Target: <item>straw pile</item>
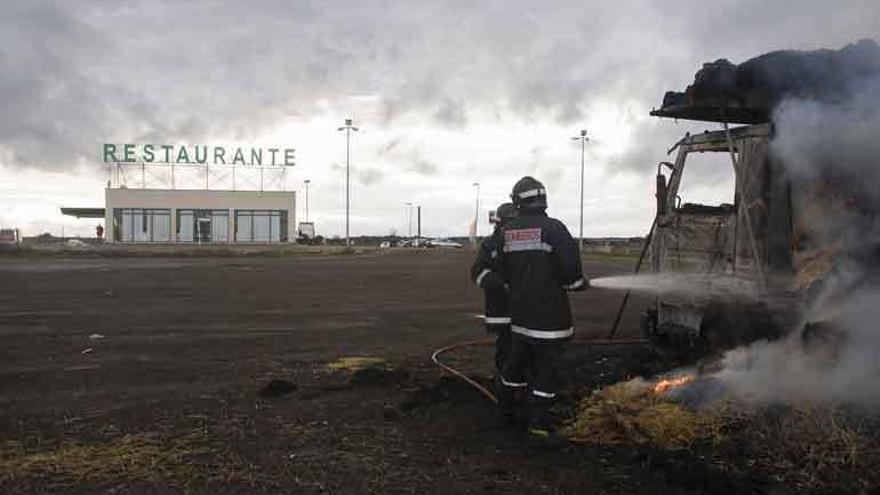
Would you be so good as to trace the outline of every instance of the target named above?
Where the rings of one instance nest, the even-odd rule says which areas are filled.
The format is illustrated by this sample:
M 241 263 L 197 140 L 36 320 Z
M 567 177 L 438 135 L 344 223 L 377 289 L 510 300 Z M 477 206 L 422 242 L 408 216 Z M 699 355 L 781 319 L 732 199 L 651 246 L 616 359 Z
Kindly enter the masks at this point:
M 389 369 L 391 368 L 385 359 L 377 357 L 367 356 L 350 356 L 340 358 L 336 361 L 328 364 L 327 368 L 333 371 L 349 371 L 353 372 L 368 369 Z
M 14 441 L 0 442 L 0 476 L 22 477 L 58 474 L 80 479 L 126 481 L 185 480 L 194 473 L 194 460 L 209 451 L 200 440 L 192 436 L 169 439 L 161 439 L 145 433 L 117 438 L 107 442 L 86 444 L 69 441 L 34 449 Z
M 640 379 L 635 379 L 617 384 L 596 391 L 579 403 L 576 416 L 563 430 L 563 434 L 575 442 L 609 445 L 621 445 L 632 444 L 647 445 L 666 450 L 684 449 L 697 442 L 711 442 L 716 444 L 721 441 L 723 420 L 719 410 L 692 411 L 665 398 L 665 394 L 654 392 L 655 385 Z

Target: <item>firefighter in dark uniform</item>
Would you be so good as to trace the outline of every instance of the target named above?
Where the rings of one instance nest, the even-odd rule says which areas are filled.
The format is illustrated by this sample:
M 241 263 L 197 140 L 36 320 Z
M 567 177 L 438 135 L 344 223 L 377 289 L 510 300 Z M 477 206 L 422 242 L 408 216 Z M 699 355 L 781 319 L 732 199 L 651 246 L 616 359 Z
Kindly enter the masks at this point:
M 502 227 L 515 216 L 516 212 L 513 203 L 503 203 L 496 210 L 493 220 L 495 227 L 494 232 L 481 243 L 475 260 L 471 268 L 471 279 L 476 285 L 484 290 L 485 303 L 484 322 L 487 331 L 496 335 L 495 350 L 495 362 L 496 376 L 500 374 L 511 347 L 509 302 L 507 290 L 501 272 Z
M 504 282 L 508 285 L 511 316 L 512 349 L 502 371 L 501 378 L 504 389 L 499 395 L 499 406 L 503 414 L 513 408 L 513 398 L 516 391 L 528 391 L 528 430 L 531 437 L 553 437 L 554 429 L 550 410 L 556 396 L 558 362 L 565 346 L 574 333 L 573 322 L 567 291 L 583 290 L 589 285 L 583 275 L 579 247 L 563 223 L 546 215 L 546 191 L 542 183 L 531 177 L 524 177 L 513 187 L 512 198 L 518 214 L 503 229 L 501 264 Z

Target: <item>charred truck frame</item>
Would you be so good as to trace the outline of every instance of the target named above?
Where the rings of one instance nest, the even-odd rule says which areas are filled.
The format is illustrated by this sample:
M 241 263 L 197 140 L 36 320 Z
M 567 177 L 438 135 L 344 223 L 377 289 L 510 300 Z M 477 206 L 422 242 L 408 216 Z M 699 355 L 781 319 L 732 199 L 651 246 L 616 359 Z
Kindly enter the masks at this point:
M 868 60 L 863 72 L 873 77 L 880 73 L 880 47 L 868 40 L 838 51 L 794 52 L 774 52 L 735 66 L 724 60 L 705 65 L 684 93 L 668 92 L 661 108 L 650 112 L 654 116 L 722 123 L 722 130 L 684 136 L 668 153 L 678 152 L 673 162 L 661 162 L 657 168 L 656 217 L 646 243 L 648 265 L 654 273 L 698 273 L 747 286 L 754 297 L 731 299 L 666 294 L 658 296 L 641 320 L 644 333 L 661 346 L 676 349 L 714 349 L 730 347 L 762 338 L 775 338 L 807 324 L 802 311 L 843 257 L 855 251 L 844 238 L 830 243 L 828 235 L 820 235 L 818 217 L 832 218 L 836 215 L 870 215 L 876 205 L 859 204 L 860 188 L 871 187 L 852 180 L 800 180 L 787 173 L 788 165 L 772 150 L 774 109 L 787 97 L 823 98 L 844 92 L 845 80 L 827 84 L 799 77 L 797 69 L 816 63 L 838 66 L 846 62 Z M 733 204 L 710 206 L 680 202 L 679 189 L 690 157 L 697 153 L 723 153 L 735 172 L 735 198 Z M 747 124 L 730 129 L 729 124 Z

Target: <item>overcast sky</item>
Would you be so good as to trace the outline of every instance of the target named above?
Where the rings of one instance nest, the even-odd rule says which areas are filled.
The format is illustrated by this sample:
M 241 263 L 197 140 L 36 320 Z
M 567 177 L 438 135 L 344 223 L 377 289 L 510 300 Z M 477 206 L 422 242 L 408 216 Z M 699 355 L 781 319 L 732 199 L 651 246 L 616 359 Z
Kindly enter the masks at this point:
M 517 1 L 283 1 L 20 1 L 4 2 L 0 22 L 0 226 L 20 226 L 28 235 L 45 231 L 92 234 L 97 222 L 62 219 L 59 206 L 102 206 L 107 173 L 100 160 L 104 142 L 276 146 L 296 148 L 297 164 L 287 178 L 288 187 L 299 190 L 303 179 L 311 179 L 310 212 L 320 234 L 331 236 L 342 233 L 344 137 L 335 130 L 350 116 L 363 131 L 353 138 L 352 234 L 407 233 L 405 200 L 423 205 L 424 233 L 437 236 L 464 235 L 474 214 L 475 182 L 481 182 L 481 214 L 505 200 L 514 181 L 528 173 L 547 184 L 551 212 L 577 233 L 580 147 L 568 138 L 588 128 L 585 236 L 644 235 L 653 214 L 654 173 L 667 148 L 686 132 L 715 127 L 658 120 L 647 115 L 668 89 L 683 90 L 702 63 L 725 57 L 736 63 L 773 49 L 839 47 L 862 38 L 880 38 L 880 5 L 876 0 L 824 1 Z M 685 200 L 732 199 L 729 162 L 700 166 L 681 188 Z

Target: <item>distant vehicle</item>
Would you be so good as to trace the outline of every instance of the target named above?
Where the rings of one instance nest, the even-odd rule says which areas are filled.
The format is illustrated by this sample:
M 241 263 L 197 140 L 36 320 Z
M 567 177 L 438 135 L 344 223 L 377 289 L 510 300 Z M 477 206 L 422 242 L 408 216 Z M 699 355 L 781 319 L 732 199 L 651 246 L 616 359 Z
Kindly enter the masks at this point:
M 323 238 L 315 235 L 315 224 L 312 222 L 300 222 L 298 228 L 297 242 L 303 244 L 319 244 L 323 243 Z
M 392 243 L 389 241 L 384 241 L 380 243 L 379 247 L 382 248 L 390 248 L 392 247 Z
M 462 244 L 457 242 L 446 239 L 432 239 L 427 241 L 429 246 L 434 247 L 462 248 L 463 246 Z
M 21 237 L 19 229 L 15 228 L 4 228 L 0 230 L 0 244 L 9 245 L 16 245 L 21 242 Z

